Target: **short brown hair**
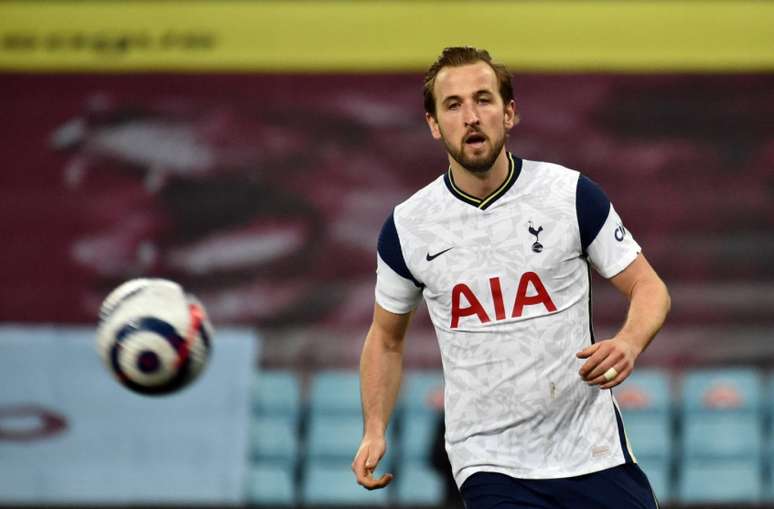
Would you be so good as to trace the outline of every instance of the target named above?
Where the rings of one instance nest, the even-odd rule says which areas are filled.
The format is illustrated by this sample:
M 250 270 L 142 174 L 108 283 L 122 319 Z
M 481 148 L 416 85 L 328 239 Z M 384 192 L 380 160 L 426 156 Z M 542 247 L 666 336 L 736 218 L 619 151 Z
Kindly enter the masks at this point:
M 449 66 L 454 67 L 472 64 L 482 61 L 486 62 L 494 71 L 499 85 L 499 92 L 504 103 L 507 103 L 513 99 L 513 91 L 510 74 L 504 65 L 493 63 L 488 51 L 472 47 L 448 47 L 444 49 L 439 57 L 430 67 L 425 75 L 423 90 L 425 111 L 435 118 L 436 112 L 435 98 L 433 92 L 435 80 L 441 69 Z

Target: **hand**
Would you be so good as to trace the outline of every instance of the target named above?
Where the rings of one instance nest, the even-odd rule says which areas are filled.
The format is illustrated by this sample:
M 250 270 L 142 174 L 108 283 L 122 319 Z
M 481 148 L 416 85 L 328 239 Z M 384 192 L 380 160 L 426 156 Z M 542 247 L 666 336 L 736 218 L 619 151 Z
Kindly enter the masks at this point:
M 378 479 L 373 479 L 373 474 L 379 462 L 382 458 L 386 450 L 386 443 L 384 437 L 373 438 L 366 436 L 363 439 L 352 464 L 352 470 L 356 476 L 358 484 L 370 490 L 383 488 L 389 484 L 393 479 L 393 475 L 388 473 L 383 475 Z
M 632 372 L 634 363 L 640 352 L 637 347 L 622 338 L 617 337 L 611 339 L 599 341 L 577 353 L 576 356 L 581 359 L 588 359 L 579 370 L 580 377 L 590 385 L 599 385 L 601 389 L 609 389 L 623 382 Z M 609 380 L 604 377 L 610 368 L 615 368 L 615 376 Z

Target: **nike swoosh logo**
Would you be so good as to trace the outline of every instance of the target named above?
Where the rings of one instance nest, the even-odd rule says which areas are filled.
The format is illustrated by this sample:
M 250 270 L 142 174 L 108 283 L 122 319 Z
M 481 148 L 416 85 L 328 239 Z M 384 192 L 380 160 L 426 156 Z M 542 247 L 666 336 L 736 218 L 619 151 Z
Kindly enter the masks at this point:
M 452 247 L 451 247 L 432 255 L 428 252 L 426 255 L 426 259 L 427 261 L 431 261 L 441 255 L 454 248 Z

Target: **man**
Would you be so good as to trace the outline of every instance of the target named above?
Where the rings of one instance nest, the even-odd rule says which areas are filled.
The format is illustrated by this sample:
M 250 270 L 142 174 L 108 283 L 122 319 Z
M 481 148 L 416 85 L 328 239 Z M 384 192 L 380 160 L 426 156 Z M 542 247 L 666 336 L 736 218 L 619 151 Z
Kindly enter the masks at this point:
M 510 507 L 616 509 L 657 507 L 648 482 L 631 453 L 611 389 L 629 377 L 636 359 L 660 329 L 670 308 L 669 294 L 601 189 L 578 172 L 553 164 L 519 159 L 505 150 L 505 138 L 519 120 L 508 71 L 492 62 L 486 50 L 448 47 L 430 68 L 424 83 L 426 119 L 433 137 L 443 143 L 449 155 L 450 170 L 395 208 L 382 229 L 378 244 L 375 314 L 363 348 L 360 371 L 365 433 L 352 465 L 359 484 L 369 489 L 383 488 L 393 479 L 390 473 L 376 479 L 372 475 L 386 448 L 385 431 L 399 391 L 404 334 L 420 297 L 424 297 L 439 340 L 445 380 L 446 446 L 456 481 L 468 509 Z M 626 323 L 614 337 L 602 341 L 594 339 L 590 309 L 590 265 L 630 300 Z

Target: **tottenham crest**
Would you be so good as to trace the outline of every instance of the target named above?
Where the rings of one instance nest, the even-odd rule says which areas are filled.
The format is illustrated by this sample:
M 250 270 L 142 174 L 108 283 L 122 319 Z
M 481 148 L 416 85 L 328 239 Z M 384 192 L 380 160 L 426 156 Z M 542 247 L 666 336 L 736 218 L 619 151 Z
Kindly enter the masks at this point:
M 538 229 L 535 229 L 533 224 L 531 220 L 529 222 L 529 233 L 535 236 L 535 241 L 532 245 L 532 250 L 536 253 L 540 253 L 543 249 L 543 245 L 539 241 L 539 234 L 543 231 L 543 227 L 539 225 Z

